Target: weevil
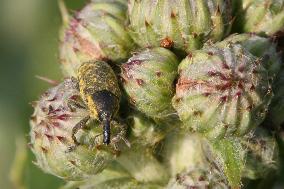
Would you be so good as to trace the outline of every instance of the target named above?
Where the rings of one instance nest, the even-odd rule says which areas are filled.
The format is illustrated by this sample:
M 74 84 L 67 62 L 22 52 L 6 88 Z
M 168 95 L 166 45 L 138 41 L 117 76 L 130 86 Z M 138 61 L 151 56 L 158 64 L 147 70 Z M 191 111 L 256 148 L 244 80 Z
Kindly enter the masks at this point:
M 119 107 L 120 98 L 121 94 L 116 76 L 112 69 L 106 62 L 100 61 L 94 61 L 92 62 L 86 62 L 81 65 L 78 70 L 77 78 L 72 78 L 76 80 L 78 90 L 79 90 L 81 98 L 82 98 L 89 112 L 89 116 L 84 118 L 77 124 L 73 127 L 72 132 L 72 137 L 76 145 L 80 144 L 76 139 L 75 134 L 81 129 L 85 127 L 89 119 L 97 119 L 102 123 L 103 127 L 103 143 L 107 145 L 111 143 L 111 122 L 114 117 L 118 111 Z

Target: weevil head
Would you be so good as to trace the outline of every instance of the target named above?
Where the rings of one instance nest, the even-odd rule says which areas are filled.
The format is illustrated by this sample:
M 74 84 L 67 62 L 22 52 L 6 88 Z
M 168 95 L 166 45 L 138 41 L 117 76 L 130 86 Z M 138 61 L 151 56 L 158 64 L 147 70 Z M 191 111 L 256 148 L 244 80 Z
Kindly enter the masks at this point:
M 109 91 L 105 90 L 101 90 L 103 91 L 99 91 L 95 92 L 92 96 L 92 99 L 96 107 L 98 118 L 103 124 L 103 130 L 104 128 L 103 135 L 103 143 L 108 145 L 110 142 L 110 122 L 115 113 L 118 108 L 119 100 L 114 94 Z
M 119 98 L 109 91 L 105 90 L 101 90 L 103 91 L 98 91 L 93 94 L 92 95 L 92 100 L 96 107 L 96 111 L 98 116 L 98 118 L 100 121 L 104 121 L 112 119 L 112 118 L 116 112 L 119 107 Z

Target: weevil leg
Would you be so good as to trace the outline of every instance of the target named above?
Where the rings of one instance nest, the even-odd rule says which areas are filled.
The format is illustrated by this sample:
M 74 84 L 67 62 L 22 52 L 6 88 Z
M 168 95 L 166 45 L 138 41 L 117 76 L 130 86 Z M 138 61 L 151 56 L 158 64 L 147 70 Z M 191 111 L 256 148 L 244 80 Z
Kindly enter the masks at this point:
M 84 128 L 85 126 L 86 128 L 86 124 L 87 122 L 90 118 L 90 116 L 88 116 L 84 118 L 73 127 L 72 132 L 72 137 L 74 144 L 74 145 L 68 147 L 67 153 L 68 152 L 70 152 L 75 150 L 78 145 L 80 145 L 80 144 L 77 140 L 75 134 L 76 136 L 76 134 L 79 130 Z
M 76 110 L 77 109 L 87 109 L 84 105 L 75 100 L 70 98 L 69 100 L 68 98 L 67 105 L 68 107 L 72 112 Z
M 121 130 L 117 135 L 116 137 L 112 138 L 112 140 L 111 140 L 113 144 L 116 144 L 119 140 L 123 140 L 128 147 L 129 147 L 130 149 L 131 145 L 128 140 L 124 137 L 126 133 L 127 126 L 124 124 L 120 122 L 116 119 L 113 119 L 112 121 L 112 125 L 115 127 L 117 127 L 121 129 Z M 115 145 L 114 147 L 116 147 Z
M 112 152 L 116 155 L 119 155 L 120 153 L 120 151 L 117 144 L 113 144 L 114 151 Z
M 72 138 L 75 144 L 79 144 L 79 143 L 76 138 L 75 135 L 79 130 L 84 128 L 85 126 L 86 128 L 86 124 L 87 122 L 90 118 L 90 116 L 86 116 L 88 117 L 83 118 L 80 122 L 75 125 L 72 130 Z
M 95 147 L 99 149 L 100 147 L 101 146 L 99 141 L 97 141 L 97 138 L 101 136 L 102 135 L 104 134 L 98 134 L 93 137 L 95 138 L 93 138 L 89 148 L 92 149 Z
M 111 144 L 113 148 L 113 153 L 115 156 L 119 156 L 121 151 L 120 151 L 118 146 L 117 143 L 121 138 L 121 131 L 117 136 L 112 138 L 111 140 Z M 116 123 L 118 122 L 112 121 L 112 125 L 116 127 L 118 127 L 116 126 L 122 127 Z M 117 126 L 113 125 L 116 124 L 117 124 Z

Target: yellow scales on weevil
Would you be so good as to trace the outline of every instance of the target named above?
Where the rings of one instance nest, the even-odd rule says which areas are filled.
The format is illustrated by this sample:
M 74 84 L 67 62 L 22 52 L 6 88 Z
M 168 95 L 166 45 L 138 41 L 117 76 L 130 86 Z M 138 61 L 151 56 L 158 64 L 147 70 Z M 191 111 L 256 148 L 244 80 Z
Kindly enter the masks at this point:
M 75 135 L 79 129 L 83 128 L 86 124 L 89 119 L 98 119 L 103 125 L 103 143 L 108 145 L 111 141 L 110 136 L 110 124 L 112 119 L 118 111 L 121 93 L 119 87 L 115 74 L 110 66 L 105 62 L 101 61 L 85 62 L 79 67 L 77 75 L 79 91 L 82 98 L 84 102 L 87 105 L 90 115 L 80 121 L 73 129 L 73 140 L 77 143 Z

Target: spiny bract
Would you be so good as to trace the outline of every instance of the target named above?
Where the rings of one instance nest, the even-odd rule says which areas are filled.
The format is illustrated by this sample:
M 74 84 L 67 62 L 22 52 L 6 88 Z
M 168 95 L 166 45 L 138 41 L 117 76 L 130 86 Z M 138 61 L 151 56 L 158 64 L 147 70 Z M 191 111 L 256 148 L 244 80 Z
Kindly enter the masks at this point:
M 129 54 L 133 47 L 133 43 L 131 38 L 125 30 L 126 10 L 127 12 L 126 0 L 117 1 L 109 0 L 101 1 L 103 0 L 96 0 L 88 4 L 69 21 L 62 32 L 60 50 L 60 55 L 63 71 L 67 76 L 76 76 L 77 68 L 84 62 L 94 60 L 109 60 L 118 63 L 128 58 Z
M 218 167 L 211 162 L 209 162 L 205 155 L 204 150 L 204 142 L 207 140 L 198 134 L 186 133 L 180 131 L 175 131 L 168 135 L 165 141 L 163 157 L 169 170 L 171 174 L 171 178 L 166 188 L 171 189 L 203 188 L 213 189 L 218 188 L 222 189 L 229 188 L 229 184 L 227 182 L 226 177 Z
M 171 103 L 171 99 L 174 94 L 174 81 L 177 75 L 177 70 L 179 62 L 176 56 L 170 51 L 166 49 L 158 47 L 159 48 L 147 49 L 138 53 L 129 59 L 128 62 L 122 65 L 122 73 L 123 85 L 128 95 L 132 102 L 138 110 L 142 112 L 151 117 L 160 119 L 165 118 L 169 116 L 174 113 Z
M 176 178 L 172 178 L 169 182 L 166 188 L 167 189 L 219 189 L 229 189 L 232 187 L 229 187 L 225 178 L 219 170 L 214 168 L 206 167 L 208 168 L 196 168 L 187 170 L 180 173 L 176 175 Z
M 282 62 L 280 54 L 277 50 L 277 44 L 273 42 L 273 39 L 269 38 L 262 37 L 255 34 L 249 33 L 245 33 L 243 34 L 233 34 L 228 37 L 222 41 L 215 44 L 217 46 L 221 48 L 223 48 L 232 44 L 238 44 L 242 45 L 245 49 L 255 56 L 259 58 L 263 59 L 264 65 L 264 66 L 268 71 L 269 76 L 272 82 L 273 81 L 274 81 L 280 69 Z
M 158 47 L 173 48 L 178 51 L 187 51 L 200 48 L 204 42 L 208 40 L 217 41 L 221 40 L 230 30 L 230 23 L 232 19 L 231 0 L 162 0 L 130 0 L 129 3 L 130 32 L 135 42 L 142 47 Z
M 247 133 L 261 123 L 265 117 L 272 95 L 272 93 L 267 70 L 263 66 L 263 62 L 259 59 L 252 55 L 239 45 L 231 45 L 223 48 L 219 48 L 214 46 L 207 47 L 202 50 L 195 51 L 189 54 L 181 63 L 179 67 L 179 78 L 176 87 L 176 94 L 172 101 L 174 107 L 177 111 L 180 118 L 184 123 L 183 127 L 203 133 L 208 137 L 212 139 L 233 135 L 241 136 Z
M 35 103 L 35 110 L 30 122 L 31 128 L 30 134 L 31 138 L 31 148 L 35 155 L 37 160 L 36 164 L 46 172 L 67 180 L 78 180 L 83 179 L 100 172 L 108 165 L 110 161 L 114 159 L 116 151 L 112 146 L 103 146 L 102 143 L 101 129 L 98 122 L 94 121 L 89 123 L 87 129 L 77 133 L 76 138 L 81 144 L 71 151 L 68 149 L 74 145 L 75 145 L 72 136 L 72 129 L 78 122 L 89 114 L 72 79 L 66 79 L 65 81 L 57 86 L 50 89 L 42 95 L 39 101 Z M 120 126 L 118 127 L 113 124 L 112 128 L 113 138 L 119 136 L 124 136 L 126 128 Z M 69 102 L 70 100 L 78 102 L 76 106 L 72 106 Z

